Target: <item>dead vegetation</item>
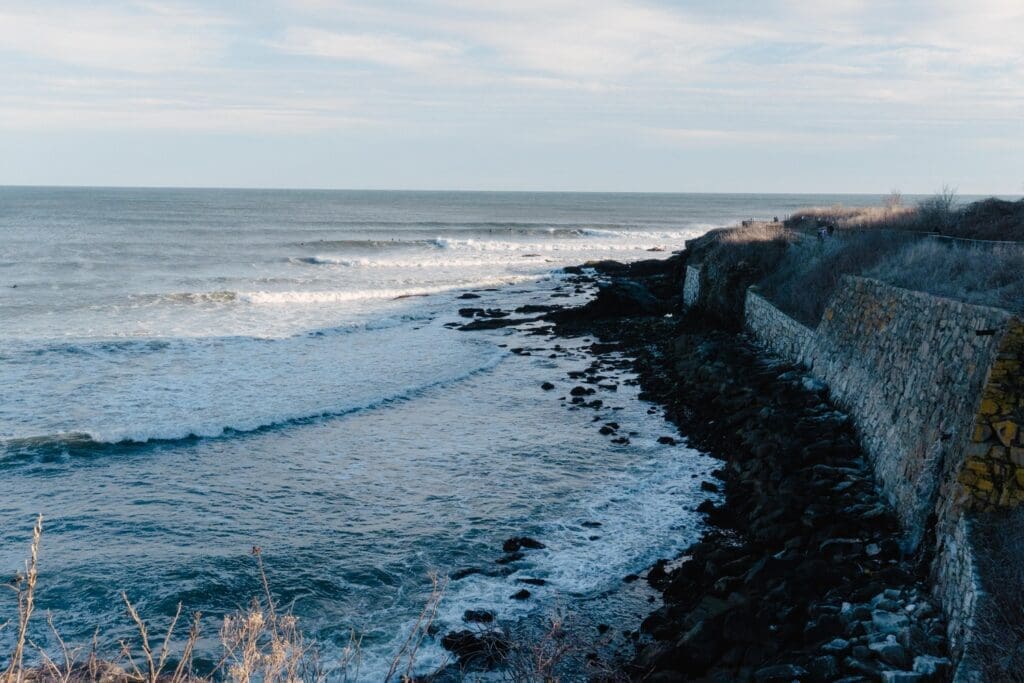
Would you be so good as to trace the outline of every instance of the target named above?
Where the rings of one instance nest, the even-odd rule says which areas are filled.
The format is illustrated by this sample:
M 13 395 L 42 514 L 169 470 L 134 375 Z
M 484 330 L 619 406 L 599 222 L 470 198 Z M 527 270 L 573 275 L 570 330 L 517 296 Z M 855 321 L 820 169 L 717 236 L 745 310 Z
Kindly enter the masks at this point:
M 946 187 L 943 192 L 912 207 L 904 207 L 899 192 L 892 193 L 883 206 L 864 208 L 832 207 L 801 210 L 782 223 L 749 223 L 733 229 L 714 231 L 687 244 L 692 262 L 701 264 L 701 299 L 705 309 L 725 319 L 741 320 L 746 287 L 757 284 L 765 295 L 790 316 L 811 327 L 816 326 L 840 279 L 845 275 L 866 275 L 900 287 L 1024 314 L 1024 242 L 987 241 L 993 239 L 1024 240 L 1024 201 L 1010 202 L 993 198 L 960 207 L 953 192 Z
M 205 671 L 197 670 L 194 658 L 205 621 L 199 612 L 189 615 L 187 634 L 178 636 L 184 610 L 180 602 L 167 627 L 154 634 L 153 625 L 145 620 L 127 594 L 122 592 L 127 618 L 134 626 L 135 637 L 121 641 L 116 655 L 104 656 L 99 652 L 97 632 L 90 647 L 70 646 L 61 638 L 49 614 L 46 621 L 54 640 L 48 649 L 35 644 L 29 636 L 38 585 L 39 552 L 44 520 L 40 514 L 34 526 L 29 558 L 10 588 L 15 593 L 18 613 L 15 643 L 1 683 L 209 683 L 226 680 L 235 683 L 287 683 L 366 680 L 362 665 L 362 639 L 352 631 L 348 644 L 328 662 L 316 643 L 304 636 L 297 617 L 280 607 L 273 597 L 259 546 L 251 549 L 262 590 L 246 607 L 224 617 L 216 634 L 221 653 Z M 599 654 L 611 638 L 595 639 L 580 635 L 594 630 L 573 626 L 571 619 L 559 613 L 545 625 L 533 623 L 506 628 L 490 627 L 478 641 L 496 648 L 485 656 L 491 679 L 519 683 L 538 681 L 554 682 L 586 671 L 589 681 L 623 681 L 616 668 Z M 385 683 L 459 679 L 482 672 L 476 659 L 451 666 L 444 660 L 432 674 L 416 674 L 418 656 L 427 637 L 435 632 L 435 621 L 448 579 L 431 575 L 431 591 L 421 612 L 390 661 L 390 666 L 381 678 Z M 29 664 L 28 650 L 35 653 Z
M 993 241 L 1024 241 L 1024 199 L 1015 201 L 991 198 L 967 204 L 959 202 L 954 189 L 945 186 L 940 192 L 911 206 L 905 206 L 901 195 L 896 190 L 885 199 L 882 206 L 870 207 L 847 207 L 840 205 L 829 207 L 813 207 L 797 211 L 785 221 L 786 227 L 808 233 L 824 228 L 839 230 L 885 230 L 921 232 L 965 239 Z
M 86 657 L 82 658 L 84 647 L 71 647 L 61 638 L 50 616 L 47 620 L 57 651 L 48 651 L 34 643 L 28 635 L 34 611 L 38 579 L 38 560 L 44 520 L 40 514 L 34 527 L 29 560 L 10 588 L 15 592 L 18 613 L 16 641 L 2 683 L 80 683 L 95 681 L 107 683 L 193 683 L 226 680 L 236 683 L 296 683 L 300 681 L 360 680 L 360 639 L 353 634 L 349 644 L 332 663 L 324 662 L 316 643 L 305 638 L 294 615 L 279 608 L 272 595 L 259 548 L 255 546 L 252 551 L 263 590 L 263 596 L 254 597 L 247 608 L 223 618 L 218 635 L 222 654 L 211 671 L 196 672 L 193 656 L 201 634 L 202 614 L 193 613 L 184 641 L 176 644 L 176 631 L 182 616 L 181 603 L 165 631 L 155 641 L 149 623 L 141 616 L 127 594 L 122 593 L 127 616 L 135 627 L 136 638 L 120 641 L 119 653 L 111 657 L 100 657 L 96 635 Z M 429 600 L 404 645 L 395 655 L 385 681 L 411 681 L 417 651 L 431 625 L 446 584 L 433 576 L 433 588 Z M 26 666 L 26 647 L 38 654 L 36 662 Z

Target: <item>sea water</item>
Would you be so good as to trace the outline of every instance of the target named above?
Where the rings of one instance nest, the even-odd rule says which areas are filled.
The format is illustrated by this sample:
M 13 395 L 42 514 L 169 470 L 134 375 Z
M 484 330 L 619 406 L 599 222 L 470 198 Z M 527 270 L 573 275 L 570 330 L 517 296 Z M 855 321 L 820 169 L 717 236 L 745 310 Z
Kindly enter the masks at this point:
M 594 259 L 662 258 L 710 228 L 749 218 L 772 218 L 811 204 L 871 204 L 878 196 L 461 193 L 53 188 L 0 188 L 0 572 L 12 577 L 22 567 L 35 514 L 45 514 L 38 601 L 68 642 L 86 643 L 98 627 L 101 647 L 111 651 L 133 632 L 120 597 L 124 590 L 146 618 L 164 625 L 179 603 L 212 619 L 199 654 L 214 657 L 216 618 L 244 606 L 261 591 L 250 550 L 260 546 L 274 598 L 295 613 L 328 662 L 347 644 L 353 629 L 363 636 L 360 678 L 378 680 L 431 594 L 431 573 L 444 576 L 469 567 L 483 570 L 449 583 L 436 620 L 441 633 L 459 627 L 464 609 L 488 609 L 506 626 L 561 610 L 634 629 L 646 607 L 635 594 L 622 595 L 622 577 L 679 552 L 700 535 L 699 485 L 714 463 L 686 446 L 658 443 L 671 429 L 620 372 L 618 391 L 601 390 L 602 410 L 570 410 L 563 399 L 574 383 L 565 374 L 588 366 L 587 340 L 553 341 L 509 329 L 469 332 L 452 329 L 460 305 L 509 309 L 528 303 L 545 303 L 562 282 L 561 267 Z M 495 571 L 503 539 L 525 533 L 546 544 L 503 572 Z M 595 418 L 618 421 L 631 443 L 618 445 L 598 434 Z M 434 637 L 418 653 L 421 672 L 438 665 L 446 656 Z M 545 579 L 526 601 L 511 600 L 523 577 Z M 565 350 L 517 355 L 510 348 L 558 344 Z M 13 594 L 0 602 L 0 616 L 15 616 Z M 32 634 L 45 644 L 47 628 L 39 618 Z

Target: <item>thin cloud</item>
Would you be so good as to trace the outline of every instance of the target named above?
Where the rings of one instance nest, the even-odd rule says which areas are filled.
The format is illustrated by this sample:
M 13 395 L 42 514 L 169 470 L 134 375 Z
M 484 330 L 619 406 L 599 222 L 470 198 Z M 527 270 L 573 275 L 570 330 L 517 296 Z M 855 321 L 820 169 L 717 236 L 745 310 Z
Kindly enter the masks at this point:
M 222 54 L 227 40 L 221 30 L 226 21 L 221 17 L 195 11 L 177 11 L 163 4 L 147 3 L 127 9 L 74 5 L 51 8 L 36 6 L 0 10 L 0 53 L 9 53 L 83 69 L 99 69 L 133 72 L 158 72 L 193 67 L 212 61 Z
M 274 45 L 277 49 L 291 54 L 373 64 L 402 69 L 421 70 L 436 67 L 445 61 L 458 56 L 461 51 L 458 46 L 438 41 L 416 40 L 394 35 L 363 33 L 338 33 L 320 29 L 300 27 L 288 28 L 283 41 Z
M 654 140 L 682 147 L 776 146 L 806 145 L 831 146 L 872 143 L 880 143 L 892 140 L 895 136 L 887 134 L 865 133 L 854 133 L 835 131 L 750 130 L 699 128 L 649 128 L 644 131 Z

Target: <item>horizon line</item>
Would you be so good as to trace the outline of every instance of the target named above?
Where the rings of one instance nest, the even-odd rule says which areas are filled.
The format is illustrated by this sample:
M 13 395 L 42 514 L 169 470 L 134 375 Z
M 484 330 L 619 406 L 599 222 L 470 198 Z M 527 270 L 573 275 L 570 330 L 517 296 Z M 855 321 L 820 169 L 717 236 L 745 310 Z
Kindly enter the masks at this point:
M 87 184 L 0 184 L 2 189 L 91 189 L 114 190 L 179 190 L 202 191 L 339 192 L 379 192 L 437 194 L 449 193 L 506 194 L 596 194 L 645 195 L 754 195 L 777 196 L 795 195 L 814 196 L 873 196 L 884 197 L 891 194 L 893 190 L 883 192 L 847 191 L 725 191 L 721 190 L 703 191 L 681 190 L 585 190 L 493 189 L 470 189 L 351 187 L 235 186 L 143 185 Z M 1024 194 L 991 192 L 957 192 L 958 196 L 969 197 L 1024 198 Z M 905 196 L 930 196 L 938 193 L 933 192 L 900 192 Z

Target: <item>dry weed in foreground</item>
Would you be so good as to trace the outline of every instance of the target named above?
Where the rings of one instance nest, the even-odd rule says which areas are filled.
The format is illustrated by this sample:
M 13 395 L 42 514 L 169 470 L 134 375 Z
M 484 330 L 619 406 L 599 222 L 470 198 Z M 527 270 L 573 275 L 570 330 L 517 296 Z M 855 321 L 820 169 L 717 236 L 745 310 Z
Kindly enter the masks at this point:
M 323 668 L 314 643 L 303 638 L 296 616 L 279 609 L 272 596 L 259 547 L 253 548 L 263 592 L 262 599 L 254 598 L 248 608 L 225 617 L 219 633 L 223 654 L 213 671 L 201 676 L 193 671 L 193 656 L 200 633 L 201 613 L 194 613 L 184 644 L 179 648 L 173 646 L 175 631 L 182 614 L 181 603 L 157 645 L 151 638 L 150 629 L 126 593 L 121 593 L 127 613 L 138 634 L 137 642 L 121 641 L 119 657 L 112 661 L 98 657 L 98 633 L 94 635 L 88 658 L 80 662 L 82 647 L 70 648 L 61 637 L 48 616 L 47 621 L 59 652 L 58 661 L 28 638 L 29 625 L 34 612 L 43 517 L 39 515 L 34 527 L 29 560 L 10 588 L 17 594 L 17 639 L 1 683 L 79 683 L 87 681 L 101 681 L 105 683 L 194 683 L 217 680 L 228 680 L 238 683 L 296 683 L 300 681 L 358 680 L 362 640 L 354 633 L 329 672 Z M 432 575 L 433 590 L 426 605 L 408 638 L 395 656 L 386 680 L 410 681 L 418 650 L 431 627 L 447 582 Z M 41 657 L 38 665 L 25 666 L 25 645 L 31 645 Z
M 15 585 L 10 587 L 16 592 L 18 611 L 18 633 L 15 648 L 12 654 L 10 663 L 5 673 L 5 683 L 24 680 L 23 657 L 28 625 L 34 609 L 34 601 L 35 591 L 38 575 L 38 552 L 41 540 L 43 516 L 40 514 L 37 518 L 33 531 L 33 539 L 31 544 L 30 559 L 26 562 L 24 575 L 19 574 L 15 580 Z

